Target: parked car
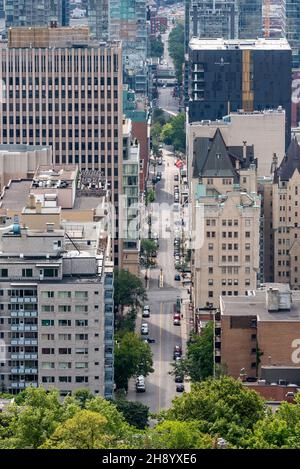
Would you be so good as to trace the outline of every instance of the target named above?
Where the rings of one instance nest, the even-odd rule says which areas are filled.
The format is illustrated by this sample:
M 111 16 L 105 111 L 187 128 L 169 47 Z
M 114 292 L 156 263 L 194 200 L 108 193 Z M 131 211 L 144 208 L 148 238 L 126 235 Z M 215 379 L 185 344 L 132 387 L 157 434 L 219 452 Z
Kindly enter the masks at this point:
M 141 328 L 141 334 L 144 335 L 148 335 L 149 331 L 149 328 L 147 323 L 142 323 Z
M 144 392 L 146 391 L 145 382 L 145 377 L 142 375 L 141 375 L 136 378 L 136 392 Z
M 173 325 L 178 326 L 182 325 L 181 324 L 180 319 L 176 318 L 177 319 L 173 319 Z
M 180 281 L 181 279 L 180 274 L 175 274 L 174 279 L 176 281 Z
M 149 305 L 145 305 L 143 309 L 142 317 L 145 318 L 149 318 L 150 316 L 150 309 Z
M 157 176 L 156 177 L 157 181 L 160 181 L 162 177 L 162 173 L 161 172 L 157 172 Z
M 183 383 L 184 381 L 184 376 L 180 374 L 179 375 L 175 375 L 175 383 Z
M 176 387 L 176 392 L 184 392 L 184 384 L 177 384 Z
M 174 181 L 179 181 L 179 175 L 177 174 L 175 175 L 174 176 Z

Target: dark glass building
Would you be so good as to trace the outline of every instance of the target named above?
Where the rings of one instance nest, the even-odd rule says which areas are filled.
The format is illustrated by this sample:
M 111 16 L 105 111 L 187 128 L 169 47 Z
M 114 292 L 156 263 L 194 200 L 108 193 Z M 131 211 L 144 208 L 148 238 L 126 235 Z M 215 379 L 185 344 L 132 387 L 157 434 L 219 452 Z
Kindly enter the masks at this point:
M 190 41 L 189 48 L 189 73 L 188 88 L 189 100 L 188 105 L 190 122 L 221 119 L 230 112 L 234 112 L 240 109 L 250 112 L 268 109 L 275 109 L 281 106 L 285 109 L 287 118 L 286 126 L 287 144 L 290 140 L 291 116 L 291 79 L 292 57 L 291 49 L 286 39 L 229 40 L 219 39 L 199 39 L 195 38 Z
M 259 37 L 262 37 L 262 30 L 263 26 L 262 19 L 262 0 L 237 0 L 239 13 L 238 14 L 239 19 L 238 22 L 239 38 L 251 39 Z

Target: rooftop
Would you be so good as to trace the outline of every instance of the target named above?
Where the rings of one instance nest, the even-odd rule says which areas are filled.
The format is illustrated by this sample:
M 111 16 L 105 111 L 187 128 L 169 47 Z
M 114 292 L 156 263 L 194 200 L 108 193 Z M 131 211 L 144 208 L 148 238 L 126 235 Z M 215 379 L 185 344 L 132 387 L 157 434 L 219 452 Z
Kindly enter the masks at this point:
M 26 203 L 30 190 L 32 179 L 28 180 L 15 180 L 11 181 L 2 193 L 0 199 L 1 209 L 6 210 L 12 210 L 21 211 Z
M 32 183 L 32 187 L 35 188 L 41 187 L 42 188 L 59 188 L 61 189 L 66 188 L 76 179 L 78 171 L 78 165 L 68 165 L 64 166 L 52 165 L 53 166 L 48 165 L 44 166 L 39 166 L 34 176 Z
M 271 287 L 278 290 L 283 293 L 289 293 L 289 286 L 286 284 L 267 284 L 262 289 L 253 291 L 251 295 L 234 297 L 221 296 L 221 314 L 224 316 L 257 316 L 257 321 L 272 321 L 276 322 L 281 321 L 300 322 L 300 291 L 291 291 L 292 300 L 290 309 L 275 311 L 268 311 L 266 304 L 266 294 L 267 288 Z
M 221 38 L 210 39 L 194 37 L 189 41 L 189 46 L 191 50 L 259 50 L 287 50 L 291 51 L 291 48 L 288 42 L 285 38 L 274 38 L 268 39 L 264 38 L 250 39 L 233 39 L 229 40 Z

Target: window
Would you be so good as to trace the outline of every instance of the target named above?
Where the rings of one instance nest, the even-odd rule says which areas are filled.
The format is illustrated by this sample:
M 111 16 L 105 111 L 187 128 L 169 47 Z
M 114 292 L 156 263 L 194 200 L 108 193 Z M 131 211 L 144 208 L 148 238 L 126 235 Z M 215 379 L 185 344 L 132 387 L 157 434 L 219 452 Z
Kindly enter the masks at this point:
M 72 363 L 70 362 L 59 362 L 58 365 L 58 369 L 71 369 L 72 365 Z
M 250 245 L 251 244 L 247 243 L 245 245 L 245 250 L 250 250 Z
M 41 297 L 46 299 L 49 298 L 54 298 L 54 291 L 42 291 L 41 293 Z
M 54 383 L 55 381 L 55 377 L 49 376 L 43 376 L 42 379 L 42 383 Z
M 0 269 L 0 277 L 6 277 L 4 278 L 8 277 L 8 269 Z
M 245 237 L 248 238 L 250 238 L 250 232 L 248 231 L 245 232 Z
M 58 351 L 59 354 L 71 354 L 71 348 L 59 348 Z
M 59 305 L 58 307 L 58 311 L 61 312 L 71 312 L 71 306 L 69 305 Z
M 208 258 L 208 262 L 213 262 L 213 256 L 209 255 Z
M 84 383 L 82 382 L 88 383 L 88 377 L 86 376 L 76 376 L 75 378 L 75 382 L 78 383 Z
M 67 340 L 71 340 L 71 334 L 60 334 L 62 333 L 58 334 L 58 340 L 63 340 L 63 341 Z
M 246 219 L 245 222 L 245 226 L 251 226 L 251 219 Z
M 42 354 L 53 354 L 55 353 L 55 349 L 53 348 L 42 348 Z
M 44 312 L 54 312 L 54 305 L 42 305 L 41 307 L 41 311 Z
M 88 312 L 88 306 L 86 305 L 75 305 L 75 310 L 76 314 L 78 312 Z
M 88 369 L 88 362 L 76 362 L 75 364 L 75 368 L 78 369 Z
M 88 326 L 88 320 L 84 320 L 80 319 L 81 320 L 75 320 L 75 325 L 79 327 L 84 327 Z
M 75 298 L 87 299 L 88 297 L 88 292 L 86 291 L 75 291 Z
M 43 272 L 44 277 L 50 278 L 55 277 L 59 276 L 58 275 L 58 269 L 56 268 L 45 268 L 44 267 Z
M 211 267 L 208 268 L 208 273 L 211 274 L 213 274 L 213 268 Z
M 250 257 L 251 256 L 247 255 L 245 257 L 245 262 L 250 262 Z
M 53 362 L 42 362 L 41 365 L 41 369 L 54 369 L 55 367 L 55 363 Z
M 58 298 L 71 298 L 71 292 L 69 291 L 58 291 Z
M 22 269 L 22 277 L 32 277 L 33 275 L 33 270 L 31 269 Z
M 54 340 L 55 336 L 54 334 L 41 334 L 41 339 L 45 341 L 52 340 Z
M 58 320 L 58 326 L 62 327 L 71 326 L 71 320 Z
M 83 340 L 87 341 L 88 339 L 88 334 L 75 334 L 75 340 Z
M 87 355 L 88 353 L 88 348 L 75 348 L 75 354 L 83 354 Z
M 213 279 L 208 279 L 208 285 L 212 286 L 213 284 Z
M 245 284 L 246 286 L 250 286 L 250 279 L 245 279 Z
M 54 326 L 54 320 L 46 319 L 41 321 L 41 325 L 46 327 L 49 326 Z
M 250 274 L 250 267 L 245 267 L 245 272 L 246 274 Z

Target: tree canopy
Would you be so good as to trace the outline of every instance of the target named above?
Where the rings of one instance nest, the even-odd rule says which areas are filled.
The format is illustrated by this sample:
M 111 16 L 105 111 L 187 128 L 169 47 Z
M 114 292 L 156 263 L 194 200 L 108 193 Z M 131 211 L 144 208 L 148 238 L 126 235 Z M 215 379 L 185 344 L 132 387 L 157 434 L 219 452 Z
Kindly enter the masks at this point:
M 163 54 L 164 50 L 164 46 L 162 40 L 161 35 L 157 36 L 159 37 L 154 37 L 150 39 L 150 56 L 153 57 L 161 57 Z
M 185 120 L 185 113 L 179 113 L 178 115 L 171 118 L 170 121 L 165 124 L 162 129 L 160 135 L 163 142 L 167 145 L 173 145 L 175 151 L 185 152 L 186 146 Z
M 123 270 L 116 270 L 114 278 L 114 301 L 116 306 L 120 306 L 123 311 L 124 306 L 133 306 L 137 308 L 142 305 L 147 298 L 146 291 L 143 285 L 142 280 L 133 274 L 127 271 Z
M 178 82 L 180 85 L 182 82 L 183 69 L 184 57 L 184 27 L 183 23 L 177 23 L 170 33 L 169 38 L 169 54 L 173 61 L 175 69 Z
M 145 376 L 154 371 L 153 368 L 153 363 L 152 352 L 149 344 L 141 340 L 139 336 L 131 332 L 128 332 L 120 337 L 116 336 L 117 343 L 115 347 L 115 358 L 114 362 L 115 368 L 115 380 L 117 388 L 123 388 L 127 390 L 128 386 L 128 381 L 130 378 L 141 374 Z

